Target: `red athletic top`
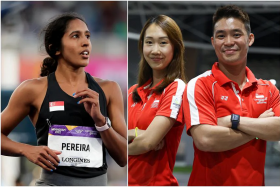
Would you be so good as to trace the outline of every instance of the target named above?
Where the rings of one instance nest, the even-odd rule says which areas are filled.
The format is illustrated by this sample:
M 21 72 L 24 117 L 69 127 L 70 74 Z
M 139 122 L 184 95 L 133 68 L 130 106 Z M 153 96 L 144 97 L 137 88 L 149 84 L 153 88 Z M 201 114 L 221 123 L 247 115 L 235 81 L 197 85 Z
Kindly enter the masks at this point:
M 189 82 L 183 97 L 183 103 L 184 117 L 187 128 L 187 132 L 190 136 L 190 128 L 194 125 L 204 124 L 217 125 L 217 118 L 233 114 L 237 114 L 244 117 L 258 118 L 265 110 L 272 108 L 276 116 L 280 116 L 280 103 L 279 90 L 272 84 L 268 81 L 256 79 L 251 71 L 246 66 L 247 82 L 242 91 L 239 88 L 238 84 L 227 78 L 220 70 L 217 61 L 213 66 L 211 71 L 206 72 L 193 79 Z M 266 140 L 255 139 L 235 149 L 222 152 L 206 152 L 199 150 L 194 144 L 194 157 L 193 170 L 190 177 L 188 185 L 197 185 L 201 186 L 208 185 L 226 185 L 259 186 L 264 185 L 264 171 L 266 147 Z
M 184 126 L 183 121 L 182 107 L 181 106 L 182 96 L 185 88 L 185 84 L 181 79 L 177 79 L 165 88 L 162 94 L 158 95 L 153 92 L 154 88 L 159 85 L 162 81 L 152 88 L 149 88 L 151 81 L 150 80 L 142 86 L 137 89 L 138 93 L 141 98 L 141 101 L 136 103 L 132 100 L 132 93 L 137 84 L 131 87 L 128 92 L 128 129 L 133 129 L 137 127 L 142 130 L 146 130 L 156 115 L 157 116 L 164 116 L 176 119 L 175 123 L 165 137 L 165 145 L 161 150 L 155 151 L 153 150 L 141 155 L 129 156 L 128 165 L 128 185 L 145 186 L 151 185 L 153 186 L 178 185 L 178 183 L 172 172 L 174 167 L 176 155 L 179 144 Z

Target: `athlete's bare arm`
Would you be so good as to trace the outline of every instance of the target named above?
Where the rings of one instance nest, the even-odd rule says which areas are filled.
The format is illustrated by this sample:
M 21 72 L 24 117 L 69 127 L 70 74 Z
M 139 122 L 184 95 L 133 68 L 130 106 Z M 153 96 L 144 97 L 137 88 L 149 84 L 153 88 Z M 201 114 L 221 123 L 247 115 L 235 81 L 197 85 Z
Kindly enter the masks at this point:
M 191 127 L 190 132 L 193 138 L 195 144 L 197 148 L 203 151 L 210 152 L 218 152 L 230 150 L 240 146 L 250 141 L 256 137 L 257 136 L 252 136 L 243 132 L 229 128 L 231 125 L 227 127 L 223 126 L 221 126 L 221 124 L 225 124 L 225 117 L 221 118 L 218 118 L 218 126 L 209 125 L 205 124 L 198 125 Z M 258 119 L 264 119 L 264 120 L 268 119 L 271 115 L 272 114 L 265 111 L 264 113 L 260 115 Z
M 242 132 L 234 130 L 230 128 L 220 126 L 216 126 L 205 124 L 201 124 L 199 125 L 195 125 L 190 128 L 190 132 L 193 138 L 195 144 L 198 149 L 202 151 L 209 152 L 220 152 L 230 150 L 240 146 L 252 140 L 254 137 L 246 134 Z
M 123 96 L 121 90 L 121 89 L 117 83 L 112 81 L 106 81 L 107 83 L 103 85 L 101 84 L 106 96 L 107 96 L 108 108 L 108 114 L 112 124 L 112 128 L 106 131 L 103 131 L 101 134 L 102 139 L 107 149 L 110 154 L 120 166 L 124 166 L 127 165 L 127 128 L 124 117 L 124 107 Z
M 251 135 L 259 138 L 260 139 L 270 141 L 280 141 L 280 117 L 260 118 L 249 118 L 241 117 L 240 122 L 239 126 L 238 124 L 238 129 L 241 131 Z
M 267 117 L 263 118 L 263 117 L 258 118 L 240 117 L 240 122 L 237 129 L 252 136 L 257 137 L 260 139 L 270 141 L 279 141 L 280 139 L 280 117 L 272 117 L 274 116 L 274 112 L 270 109 L 266 111 L 265 112 L 267 116 Z M 231 127 L 230 116 L 226 116 L 221 119 L 218 123 L 222 126 L 229 127 Z M 280 110 L 280 106 L 279 105 L 278 110 Z
M 41 78 L 39 79 L 27 80 L 20 85 L 14 92 L 11 97 L 8 105 L 5 110 L 1 113 L 1 154 L 8 156 L 23 156 L 27 157 L 30 161 L 49 171 L 53 169 L 58 165 L 59 159 L 56 155 L 61 153 L 50 149 L 46 146 L 33 146 L 26 144 L 15 142 L 11 140 L 7 137 L 12 130 L 29 114 L 31 120 L 35 125 L 37 120 L 40 107 L 46 92 L 47 86 L 47 82 L 46 78 Z M 54 165 L 53 167 L 52 162 Z
M 129 130 L 128 131 L 128 142 L 130 142 L 136 137 L 135 133 L 135 129 L 131 129 Z M 145 132 L 145 130 L 137 129 L 137 134 L 138 136 Z
M 136 139 L 135 129 L 132 129 L 128 130 L 128 144 L 132 143 L 132 141 L 135 137 Z M 158 150 L 162 149 L 165 144 L 165 142 L 164 137 L 157 146 L 156 144 L 156 146 L 153 150 L 157 151 Z M 141 134 L 145 133 L 145 130 L 142 130 L 138 128 L 137 131 L 137 136 L 141 135 Z
M 164 145 L 164 138 L 165 136 L 172 127 L 174 124 L 176 120 L 175 119 L 163 116 L 156 116 L 148 127 L 144 133 L 142 133 L 135 138 L 134 138 L 133 142 L 128 145 L 128 149 L 129 155 L 137 155 L 145 153 L 152 150 L 156 150 L 161 149 Z
M 107 103 L 107 109 L 110 121 L 111 121 L 112 127 L 107 130 L 100 132 L 101 138 L 109 153 L 116 162 L 122 167 L 127 164 L 127 130 L 125 121 L 124 116 L 124 105 L 123 98 L 121 90 L 119 86 L 116 82 L 94 78 L 100 86 L 104 92 L 106 97 Z M 105 123 L 105 117 L 101 114 L 99 104 L 98 98 L 98 94 L 92 90 L 88 89 L 85 91 L 79 89 L 76 93 L 76 97 L 85 95 L 88 97 L 81 100 L 80 103 L 84 103 L 85 108 L 87 112 L 91 115 L 97 126 L 103 126 Z M 87 103 L 91 103 L 88 110 L 87 107 Z
M 271 96 L 267 104 L 270 108 L 270 109 L 266 111 L 258 118 L 240 117 L 240 122 L 237 128 L 241 131 L 263 140 L 274 141 L 279 141 L 280 139 L 280 98 L 279 91 L 275 86 L 270 83 L 268 81 L 268 84 L 270 84 L 271 88 L 270 92 Z M 219 125 L 227 127 L 231 127 L 230 118 L 230 116 L 228 116 L 221 118 L 218 122 Z M 274 117 L 274 116 L 278 116 L 279 117 Z

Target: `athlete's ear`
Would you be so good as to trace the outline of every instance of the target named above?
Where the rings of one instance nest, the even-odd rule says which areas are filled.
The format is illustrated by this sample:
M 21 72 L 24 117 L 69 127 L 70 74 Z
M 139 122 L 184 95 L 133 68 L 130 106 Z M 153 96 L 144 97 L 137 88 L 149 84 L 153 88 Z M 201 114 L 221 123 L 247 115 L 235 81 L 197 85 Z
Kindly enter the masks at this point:
M 254 35 L 255 34 L 251 33 L 249 35 L 249 46 L 251 46 L 254 42 Z
M 211 42 L 214 49 L 215 49 L 214 42 L 214 37 L 212 35 L 211 40 Z
M 56 51 L 55 55 L 60 55 L 61 53 L 58 47 L 56 47 L 55 50 Z
M 59 49 L 57 48 L 53 49 L 56 51 L 55 54 L 56 55 L 60 55 L 61 53 Z M 50 48 L 52 48 L 52 44 L 49 45 L 49 50 L 53 50 Z
M 60 50 L 57 50 L 55 54 L 56 55 L 60 55 L 61 54 Z

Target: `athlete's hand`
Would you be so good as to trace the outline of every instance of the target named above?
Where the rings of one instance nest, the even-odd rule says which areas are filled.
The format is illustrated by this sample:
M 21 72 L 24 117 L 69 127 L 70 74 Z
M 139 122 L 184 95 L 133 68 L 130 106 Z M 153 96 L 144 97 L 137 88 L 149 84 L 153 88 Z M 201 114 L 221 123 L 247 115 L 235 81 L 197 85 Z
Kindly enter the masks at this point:
M 80 97 L 82 97 L 78 104 L 79 104 L 83 103 L 85 108 L 85 109 L 91 117 L 92 117 L 96 124 L 101 123 L 99 124 L 103 124 L 101 126 L 105 124 L 105 117 L 101 114 L 100 110 L 99 99 L 99 93 L 96 92 L 88 88 L 85 88 L 78 90 L 73 97 L 75 98 Z
M 165 139 L 162 139 L 158 145 L 156 146 L 154 150 L 157 151 L 163 148 L 165 144 Z
M 231 123 L 231 115 L 227 115 L 229 116 L 222 117 L 217 119 L 217 124 L 218 126 L 222 126 L 226 127 L 231 128 L 232 124 Z
M 272 109 L 273 108 L 271 108 L 267 110 L 259 116 L 259 118 L 263 118 L 272 117 L 275 115 Z
M 23 154 L 28 160 L 41 167 L 46 170 L 51 171 L 55 170 L 59 163 L 60 162 L 58 156 L 56 156 L 62 153 L 60 151 L 52 150 L 49 147 L 45 146 L 29 146 L 24 150 Z

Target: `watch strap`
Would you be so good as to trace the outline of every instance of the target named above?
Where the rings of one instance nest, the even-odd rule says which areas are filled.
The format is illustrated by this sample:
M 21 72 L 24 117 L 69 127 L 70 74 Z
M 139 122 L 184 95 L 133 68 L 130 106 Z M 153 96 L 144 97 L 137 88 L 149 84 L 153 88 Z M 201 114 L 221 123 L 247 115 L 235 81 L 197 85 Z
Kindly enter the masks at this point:
M 95 125 L 97 131 L 101 132 L 106 130 L 110 128 L 111 126 L 111 122 L 109 118 L 107 117 L 105 117 L 105 124 L 104 125 L 100 127 Z

